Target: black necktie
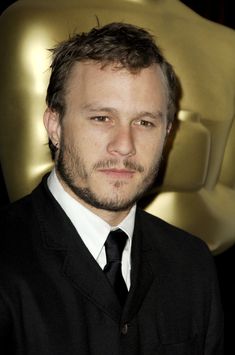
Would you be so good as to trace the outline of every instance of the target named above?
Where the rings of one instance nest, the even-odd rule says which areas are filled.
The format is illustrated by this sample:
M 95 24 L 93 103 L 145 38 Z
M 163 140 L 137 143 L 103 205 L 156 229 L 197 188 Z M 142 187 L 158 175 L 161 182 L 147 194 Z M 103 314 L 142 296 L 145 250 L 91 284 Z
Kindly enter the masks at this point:
M 122 275 L 121 264 L 122 254 L 127 240 L 127 236 L 122 230 L 118 229 L 110 232 L 105 243 L 105 247 L 106 253 L 107 263 L 104 269 L 105 274 L 115 291 L 122 306 L 124 305 L 126 298 L 128 292 L 127 287 Z

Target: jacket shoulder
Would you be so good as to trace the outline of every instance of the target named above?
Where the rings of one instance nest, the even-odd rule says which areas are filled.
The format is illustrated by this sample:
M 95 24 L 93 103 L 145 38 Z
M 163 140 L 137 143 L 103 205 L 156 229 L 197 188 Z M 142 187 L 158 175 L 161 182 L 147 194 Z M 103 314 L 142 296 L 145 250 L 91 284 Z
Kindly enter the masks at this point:
M 211 258 L 211 253 L 206 243 L 200 238 L 163 220 L 156 216 L 152 215 L 147 212 L 143 210 L 138 208 L 137 211 L 137 218 L 140 222 L 145 238 L 148 238 L 151 244 L 166 250 L 166 253 L 174 255 L 180 255 L 184 256 L 189 255 L 189 257 L 193 256 L 198 257 L 204 255 L 207 257 Z

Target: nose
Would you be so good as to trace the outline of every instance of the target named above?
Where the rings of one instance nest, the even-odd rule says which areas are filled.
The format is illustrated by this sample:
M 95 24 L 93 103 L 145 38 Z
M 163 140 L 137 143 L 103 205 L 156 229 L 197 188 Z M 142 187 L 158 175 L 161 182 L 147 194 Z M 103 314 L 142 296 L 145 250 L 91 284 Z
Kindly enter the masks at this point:
M 135 155 L 136 151 L 135 147 L 133 134 L 131 125 L 127 127 L 121 126 L 117 127 L 116 127 L 114 132 L 112 132 L 112 135 L 107 147 L 108 152 L 113 155 L 127 157 Z

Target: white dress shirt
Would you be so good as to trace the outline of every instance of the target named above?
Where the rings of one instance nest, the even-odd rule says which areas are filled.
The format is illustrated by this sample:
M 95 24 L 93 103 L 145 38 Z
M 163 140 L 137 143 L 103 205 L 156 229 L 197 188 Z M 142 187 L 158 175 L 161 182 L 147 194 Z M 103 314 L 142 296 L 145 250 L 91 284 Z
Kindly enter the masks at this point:
M 123 230 L 128 236 L 127 242 L 122 255 L 122 273 L 128 289 L 130 288 L 131 253 L 131 246 L 135 220 L 136 204 L 132 207 L 129 213 L 121 223 L 114 227 L 112 227 L 105 221 L 81 204 L 66 192 L 63 188 L 57 177 L 55 170 L 53 170 L 48 178 L 48 187 L 54 197 L 63 209 L 73 224 L 84 243 L 94 258 L 100 266 L 103 269 L 106 264 L 106 256 L 104 244 L 110 231 L 119 228 Z

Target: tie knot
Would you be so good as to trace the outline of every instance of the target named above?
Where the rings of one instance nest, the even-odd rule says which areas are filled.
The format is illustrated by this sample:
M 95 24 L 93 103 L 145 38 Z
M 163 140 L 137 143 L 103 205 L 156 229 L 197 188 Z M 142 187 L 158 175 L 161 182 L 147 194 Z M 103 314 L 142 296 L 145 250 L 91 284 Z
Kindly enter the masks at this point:
M 110 232 L 106 240 L 105 245 L 107 260 L 107 262 L 118 261 L 122 262 L 121 261 L 123 251 L 127 240 L 127 236 L 125 232 L 124 232 L 120 229 L 116 229 L 118 230 L 112 231 Z

